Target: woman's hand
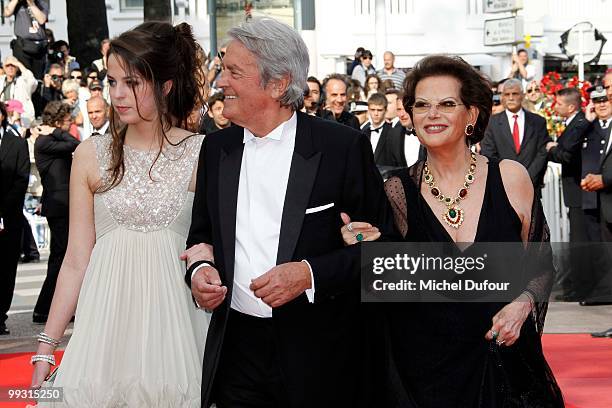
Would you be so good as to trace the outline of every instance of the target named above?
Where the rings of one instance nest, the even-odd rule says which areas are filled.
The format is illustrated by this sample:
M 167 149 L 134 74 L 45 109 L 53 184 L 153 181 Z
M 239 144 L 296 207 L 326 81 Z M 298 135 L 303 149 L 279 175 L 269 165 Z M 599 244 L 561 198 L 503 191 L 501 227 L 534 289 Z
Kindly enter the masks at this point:
M 34 366 L 34 371 L 32 377 L 31 388 L 37 389 L 41 387 L 42 384 L 49 374 L 52 366 L 48 363 L 43 361 L 37 361 Z
M 492 319 L 493 324 L 491 328 L 486 334 L 485 339 L 490 340 L 495 339 L 498 345 L 512 346 L 518 340 L 522 326 L 532 309 L 532 305 L 526 295 L 521 295 L 515 300 L 501 309 Z
M 345 245 L 352 245 L 364 241 L 376 241 L 381 235 L 377 227 L 371 225 L 371 224 L 363 222 L 351 222 L 349 215 L 345 213 L 341 213 L 341 217 L 344 225 L 341 229 L 342 235 Z

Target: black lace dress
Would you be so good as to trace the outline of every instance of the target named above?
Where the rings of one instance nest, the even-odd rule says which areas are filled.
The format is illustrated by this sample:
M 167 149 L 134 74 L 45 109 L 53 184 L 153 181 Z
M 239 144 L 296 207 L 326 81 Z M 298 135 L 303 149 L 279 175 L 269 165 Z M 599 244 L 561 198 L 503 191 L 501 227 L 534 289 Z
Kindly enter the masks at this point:
M 519 340 L 511 347 L 500 347 L 484 338 L 491 325 L 492 317 L 505 305 L 497 303 L 397 303 L 384 305 L 386 321 L 388 372 L 387 387 L 388 405 L 398 407 L 488 407 L 563 407 L 561 393 L 544 358 L 540 339 L 550 289 L 552 266 L 547 230 L 538 200 L 535 201 L 530 242 L 527 248 L 529 258 L 541 264 L 542 273 L 527 284 L 526 289 L 537 301 L 536 311 L 523 324 Z M 452 239 L 422 196 L 419 189 L 423 164 L 419 162 L 409 169 L 403 170 L 387 181 L 385 187 L 392 206 L 396 225 L 407 242 L 452 242 Z M 483 204 L 474 242 L 521 242 L 521 221 L 509 202 L 503 186 L 498 162 L 490 161 Z

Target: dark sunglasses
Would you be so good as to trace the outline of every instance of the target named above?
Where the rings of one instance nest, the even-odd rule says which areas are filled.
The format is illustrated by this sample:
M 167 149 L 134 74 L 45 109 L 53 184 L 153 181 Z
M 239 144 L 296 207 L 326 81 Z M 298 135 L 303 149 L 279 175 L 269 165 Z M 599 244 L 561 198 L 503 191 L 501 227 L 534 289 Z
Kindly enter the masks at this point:
M 73 79 L 81 80 L 82 78 L 82 76 L 72 76 L 71 74 L 70 78 Z
M 528 94 L 534 93 L 536 92 L 540 92 L 536 89 L 531 88 L 533 89 L 529 89 L 525 92 Z
M 90 79 L 97 79 L 98 78 L 97 75 L 93 75 L 92 77 L 91 75 L 87 77 Z
M 372 58 L 373 57 L 368 57 L 366 56 L 361 58 L 364 59 L 371 60 Z

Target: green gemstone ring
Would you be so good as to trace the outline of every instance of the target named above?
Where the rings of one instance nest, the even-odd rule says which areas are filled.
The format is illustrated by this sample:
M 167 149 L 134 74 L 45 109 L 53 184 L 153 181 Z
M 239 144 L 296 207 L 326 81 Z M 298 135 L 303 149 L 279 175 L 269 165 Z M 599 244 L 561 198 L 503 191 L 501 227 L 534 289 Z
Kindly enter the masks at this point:
M 355 237 L 357 241 L 358 242 L 359 242 L 363 241 L 364 237 L 362 233 L 358 233 Z

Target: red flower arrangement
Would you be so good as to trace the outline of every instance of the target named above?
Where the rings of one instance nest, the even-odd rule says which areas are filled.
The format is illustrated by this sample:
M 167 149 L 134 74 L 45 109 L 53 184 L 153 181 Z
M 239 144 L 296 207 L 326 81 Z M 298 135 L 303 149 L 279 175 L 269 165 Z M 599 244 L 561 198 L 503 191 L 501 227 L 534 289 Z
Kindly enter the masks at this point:
M 546 95 L 546 100 L 543 107 L 541 108 L 540 113 L 547 121 L 547 129 L 550 135 L 555 139 L 562 134 L 565 128 L 563 124 L 563 120 L 555 113 L 554 106 L 556 102 L 555 97 L 556 92 L 564 88 L 577 88 L 581 93 L 581 104 L 584 109 L 589 103 L 590 99 L 587 90 L 592 84 L 588 81 L 580 81 L 577 76 L 572 77 L 563 84 L 560 74 L 553 71 L 545 74 L 540 82 L 540 90 Z

